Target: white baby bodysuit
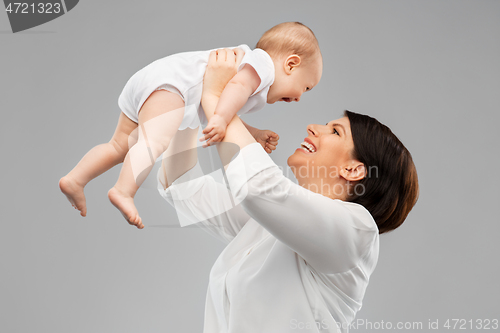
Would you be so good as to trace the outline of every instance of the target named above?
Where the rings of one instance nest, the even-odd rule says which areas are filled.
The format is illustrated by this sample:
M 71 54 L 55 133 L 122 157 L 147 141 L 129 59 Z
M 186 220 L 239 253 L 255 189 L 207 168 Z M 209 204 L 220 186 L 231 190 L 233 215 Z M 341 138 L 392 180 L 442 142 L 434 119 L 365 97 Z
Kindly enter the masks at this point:
M 203 79 L 211 50 L 174 54 L 157 60 L 135 73 L 127 82 L 118 100 L 119 107 L 126 116 L 137 123 L 139 111 L 146 100 L 155 90 L 164 89 L 177 94 L 184 100 L 185 106 L 184 116 L 179 129 L 195 128 L 201 125 L 206 127 L 207 121 L 201 102 Z M 253 67 L 261 79 L 261 83 L 245 104 L 237 113 L 238 115 L 258 111 L 266 105 L 269 88 L 274 83 L 274 64 L 269 54 L 260 48 L 252 50 L 246 45 L 242 44 L 238 46 L 245 54 L 238 68 L 239 72 L 246 63 Z

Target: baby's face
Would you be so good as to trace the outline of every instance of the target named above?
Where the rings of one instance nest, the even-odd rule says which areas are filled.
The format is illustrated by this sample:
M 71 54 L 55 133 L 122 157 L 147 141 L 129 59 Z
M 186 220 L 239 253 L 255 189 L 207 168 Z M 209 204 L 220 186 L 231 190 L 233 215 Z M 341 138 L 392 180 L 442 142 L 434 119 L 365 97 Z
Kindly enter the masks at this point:
M 305 64 L 304 62 L 290 70 L 290 65 L 284 61 L 275 63 L 276 70 L 274 83 L 271 86 L 267 98 L 267 103 L 272 104 L 279 101 L 290 102 L 299 101 L 303 93 L 310 90 L 319 83 L 322 73 L 322 59 L 319 54 Z

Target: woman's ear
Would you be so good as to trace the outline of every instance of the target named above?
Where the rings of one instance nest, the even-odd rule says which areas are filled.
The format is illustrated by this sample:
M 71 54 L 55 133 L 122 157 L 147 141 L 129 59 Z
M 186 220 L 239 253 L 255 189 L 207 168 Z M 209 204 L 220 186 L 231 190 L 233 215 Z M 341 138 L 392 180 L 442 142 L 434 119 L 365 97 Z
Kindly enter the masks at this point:
M 286 74 L 290 75 L 294 70 L 296 68 L 300 65 L 301 61 L 301 57 L 295 54 L 294 54 L 287 57 L 284 62 L 284 69 Z
M 364 164 L 358 161 L 354 160 L 348 165 L 341 169 L 340 173 L 343 178 L 347 180 L 352 182 L 361 180 L 365 178 L 366 176 L 366 168 Z

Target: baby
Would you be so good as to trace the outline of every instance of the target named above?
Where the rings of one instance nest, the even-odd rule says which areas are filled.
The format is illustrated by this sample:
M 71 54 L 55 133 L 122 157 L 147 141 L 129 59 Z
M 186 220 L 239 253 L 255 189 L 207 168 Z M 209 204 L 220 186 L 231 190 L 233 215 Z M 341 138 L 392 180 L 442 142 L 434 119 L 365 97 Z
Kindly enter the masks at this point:
M 70 172 L 59 181 L 60 189 L 82 216 L 86 216 L 86 202 L 83 189 L 88 182 L 123 161 L 118 181 L 108 193 L 111 203 L 118 208 L 127 221 L 141 230 L 144 226 L 134 203 L 135 194 L 151 170 L 156 160 L 167 148 L 176 131 L 208 124 L 203 132 L 208 145 L 223 140 L 226 127 L 235 114 L 239 115 L 260 110 L 268 103 L 299 101 L 303 93 L 312 89 L 320 80 L 322 72 L 322 58 L 316 37 L 309 28 L 298 22 L 287 22 L 278 25 L 265 32 L 253 51 L 246 45 L 237 46 L 245 52 L 237 73 L 227 85 L 221 95 L 214 114 L 209 123 L 200 104 L 204 74 L 211 51 L 189 52 L 176 54 L 157 60 L 139 71 L 130 78 L 120 96 L 118 102 L 121 112 L 116 130 L 110 142 L 93 147 Z M 245 124 L 249 131 L 268 153 L 275 149 L 278 138 L 275 132 L 257 129 Z

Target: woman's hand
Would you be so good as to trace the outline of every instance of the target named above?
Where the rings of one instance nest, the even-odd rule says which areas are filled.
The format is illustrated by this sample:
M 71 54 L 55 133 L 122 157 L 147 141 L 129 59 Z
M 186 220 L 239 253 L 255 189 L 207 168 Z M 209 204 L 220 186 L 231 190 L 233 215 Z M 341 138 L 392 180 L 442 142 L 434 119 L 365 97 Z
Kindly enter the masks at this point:
M 230 81 L 237 72 L 237 68 L 241 61 L 244 55 L 243 50 L 237 48 L 233 49 L 220 49 L 216 51 L 211 51 L 204 77 L 202 96 L 202 106 L 204 99 L 211 97 L 219 98 L 228 82 Z
M 273 150 L 275 150 L 278 143 L 279 137 L 279 135 L 272 131 L 268 130 L 258 130 L 253 133 L 254 139 L 259 143 L 260 143 L 265 150 L 268 154 L 272 153 Z
M 207 141 L 203 144 L 203 148 L 209 146 L 213 143 L 219 142 L 224 138 L 227 124 L 223 118 L 213 114 L 220 97 L 227 84 L 234 76 L 237 72 L 237 68 L 241 61 L 244 55 L 243 50 L 237 48 L 233 49 L 221 49 L 211 52 L 204 77 L 203 87 L 201 103 L 209 120 L 207 127 L 203 131 L 204 136 L 199 139 L 201 141 Z
M 237 68 L 245 54 L 241 49 L 225 50 L 211 52 L 204 77 L 203 91 L 201 103 L 206 115 L 209 120 L 213 118 L 218 101 L 226 85 L 237 72 Z M 222 142 L 226 142 L 235 144 L 241 149 L 248 145 L 256 142 L 254 138 L 243 124 L 239 117 L 235 116 L 230 122 L 226 128 L 226 132 Z M 234 156 L 235 152 L 234 145 L 229 145 L 231 149 L 227 149 L 228 145 L 218 145 L 217 148 L 224 166 L 226 167 Z M 209 137 L 203 136 L 200 141 L 206 141 Z

